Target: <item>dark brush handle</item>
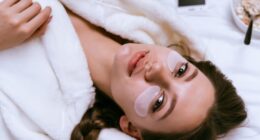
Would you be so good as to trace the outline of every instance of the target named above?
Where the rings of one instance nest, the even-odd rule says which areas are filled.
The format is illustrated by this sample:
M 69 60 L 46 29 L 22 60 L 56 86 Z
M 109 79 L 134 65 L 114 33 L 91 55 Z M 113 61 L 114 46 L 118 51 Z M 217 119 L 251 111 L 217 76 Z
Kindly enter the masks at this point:
M 250 23 L 247 30 L 245 37 L 244 42 L 246 45 L 249 45 L 251 41 L 252 32 L 253 28 L 253 18 L 252 20 L 251 18 Z

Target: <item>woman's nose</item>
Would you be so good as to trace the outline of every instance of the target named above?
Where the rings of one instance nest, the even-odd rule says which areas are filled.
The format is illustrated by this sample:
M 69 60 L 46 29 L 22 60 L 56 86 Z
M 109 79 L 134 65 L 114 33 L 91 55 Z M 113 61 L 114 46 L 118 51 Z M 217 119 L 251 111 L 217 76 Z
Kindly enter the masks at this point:
M 162 63 L 156 62 L 152 63 L 149 63 L 145 65 L 145 80 L 148 82 L 155 83 L 153 84 L 158 84 L 162 86 L 167 86 L 168 84 L 169 75 L 164 67 Z

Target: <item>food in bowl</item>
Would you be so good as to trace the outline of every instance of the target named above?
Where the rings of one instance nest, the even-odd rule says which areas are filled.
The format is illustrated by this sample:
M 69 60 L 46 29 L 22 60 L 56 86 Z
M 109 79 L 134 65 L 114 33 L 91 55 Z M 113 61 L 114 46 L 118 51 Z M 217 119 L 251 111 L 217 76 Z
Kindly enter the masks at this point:
M 250 18 L 248 14 L 247 13 L 247 12 L 251 14 L 249 15 L 256 15 L 260 14 L 260 0 L 241 0 L 241 1 L 236 8 L 236 13 L 241 21 L 247 25 L 249 25 L 250 21 Z M 254 20 L 254 29 L 259 30 L 260 32 L 260 16 L 257 16 Z

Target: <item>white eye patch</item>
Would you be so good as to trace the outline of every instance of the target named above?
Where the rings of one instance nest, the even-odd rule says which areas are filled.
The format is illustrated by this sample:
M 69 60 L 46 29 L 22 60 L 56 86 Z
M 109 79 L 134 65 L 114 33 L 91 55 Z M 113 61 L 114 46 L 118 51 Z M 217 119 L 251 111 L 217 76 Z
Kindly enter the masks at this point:
M 136 98 L 135 103 L 135 107 L 134 105 L 135 111 L 140 117 L 146 117 L 148 114 L 149 110 L 149 106 L 153 100 L 155 98 L 159 96 L 160 92 L 160 87 L 156 86 L 152 86 L 150 87 L 145 90 Z
M 173 51 L 169 52 L 169 53 L 167 57 L 167 64 L 170 71 L 173 72 L 175 68 L 179 62 L 186 62 L 188 61 L 184 58 L 178 53 L 174 51 Z

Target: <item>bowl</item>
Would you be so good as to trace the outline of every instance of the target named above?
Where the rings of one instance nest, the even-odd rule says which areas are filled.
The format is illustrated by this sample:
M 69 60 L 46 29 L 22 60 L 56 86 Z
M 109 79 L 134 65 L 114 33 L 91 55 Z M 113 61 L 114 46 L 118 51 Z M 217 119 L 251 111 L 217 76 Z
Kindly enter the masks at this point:
M 231 5 L 230 3 L 231 7 L 232 15 L 236 25 L 244 32 L 246 33 L 248 26 L 246 23 L 250 24 L 249 23 L 250 19 L 247 17 L 243 17 L 245 16 L 238 13 L 243 12 L 243 8 L 241 3 L 242 0 L 231 0 Z M 258 26 L 254 25 L 252 35 L 252 37 L 259 38 L 260 38 L 260 25 Z M 248 18 L 247 22 L 245 19 L 244 21 L 242 20 L 246 18 Z M 259 20 L 260 20 L 260 19 L 256 19 Z

